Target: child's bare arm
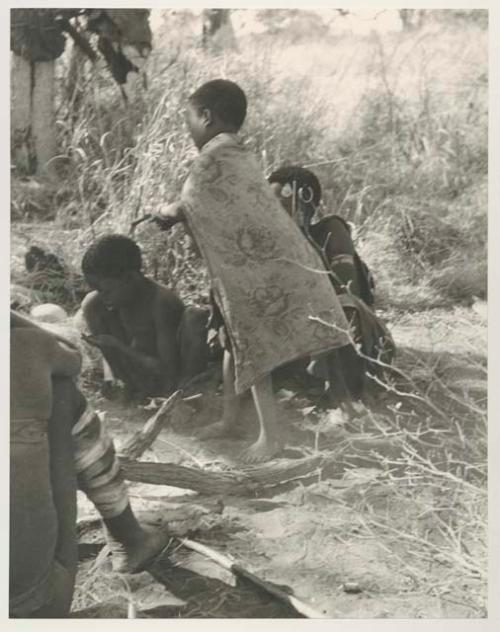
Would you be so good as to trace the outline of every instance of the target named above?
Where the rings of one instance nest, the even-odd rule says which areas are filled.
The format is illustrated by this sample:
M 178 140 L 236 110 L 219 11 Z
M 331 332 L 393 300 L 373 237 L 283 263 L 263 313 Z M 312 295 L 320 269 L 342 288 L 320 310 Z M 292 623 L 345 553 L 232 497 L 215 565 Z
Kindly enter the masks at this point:
M 161 207 L 159 211 L 152 215 L 152 221 L 156 222 L 162 229 L 167 230 L 177 223 L 185 221 L 185 214 L 183 205 L 181 201 L 178 201 L 171 204 Z

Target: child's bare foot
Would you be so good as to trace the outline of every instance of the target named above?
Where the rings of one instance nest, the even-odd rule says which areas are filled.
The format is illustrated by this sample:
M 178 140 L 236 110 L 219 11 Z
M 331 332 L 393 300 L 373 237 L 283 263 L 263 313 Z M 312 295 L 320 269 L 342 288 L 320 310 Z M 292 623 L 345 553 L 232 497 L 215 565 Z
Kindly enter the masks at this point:
M 256 463 L 266 461 L 283 449 L 283 443 L 277 438 L 268 438 L 265 436 L 261 436 L 252 444 L 241 453 L 240 458 L 246 463 Z
M 144 536 L 133 543 L 125 545 L 114 540 L 108 540 L 108 545 L 112 553 L 111 560 L 113 570 L 120 573 L 136 573 L 145 569 L 162 550 L 166 548 L 170 540 L 170 536 L 166 531 L 156 530 L 149 530 L 143 529 Z
M 224 419 L 221 420 L 212 424 L 201 430 L 198 436 L 202 440 L 218 438 L 225 438 L 229 437 L 232 438 L 241 436 L 242 432 L 240 428 L 237 427 L 233 421 L 227 421 Z
M 364 403 L 360 402 L 351 401 L 347 401 L 340 406 L 341 413 L 346 417 L 348 421 L 353 420 L 362 416 L 366 413 L 366 407 Z

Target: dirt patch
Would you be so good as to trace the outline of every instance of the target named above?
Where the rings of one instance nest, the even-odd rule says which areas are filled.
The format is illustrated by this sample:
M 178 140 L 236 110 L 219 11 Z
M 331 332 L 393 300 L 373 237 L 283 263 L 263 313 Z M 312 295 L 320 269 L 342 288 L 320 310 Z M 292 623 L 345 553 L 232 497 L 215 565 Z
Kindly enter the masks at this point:
M 212 499 L 170 487 L 132 483 L 129 490 L 135 511 L 166 516 L 176 534 L 189 536 L 229 555 L 262 578 L 288 589 L 330 618 L 428 618 L 485 616 L 485 581 L 447 540 L 444 525 L 455 522 L 451 507 L 439 515 L 439 507 L 450 503 L 451 487 L 423 484 L 422 471 L 415 469 L 413 482 L 409 474 L 417 462 L 400 467 L 402 481 L 384 466 L 384 458 L 373 457 L 376 467 L 353 467 L 340 477 L 329 478 L 328 471 L 319 471 L 311 478 L 269 490 L 257 498 L 229 497 Z M 147 583 L 148 602 L 143 602 L 141 583 L 131 578 L 114 616 L 126 616 L 128 602 L 132 599 L 144 617 L 280 617 L 299 616 L 250 585 L 236 584 L 234 577 L 199 555 L 176 545 L 139 580 Z M 403 397 L 390 393 L 373 411 L 366 410 L 357 421 L 359 428 L 347 426 L 336 411 L 323 411 L 306 394 L 278 388 L 280 422 L 288 448 L 286 455 L 299 457 L 346 444 L 352 454 L 380 454 L 383 441 L 377 426 L 384 426 L 395 410 L 408 415 L 399 419 L 413 428 L 426 420 L 425 405 L 410 401 L 397 408 Z M 466 385 L 480 384 L 484 394 L 484 325 L 470 309 L 457 314 L 444 311 L 430 315 L 412 315 L 392 324 L 400 350 L 400 364 L 406 369 L 417 369 L 415 357 L 422 363 L 422 382 L 430 377 L 434 359 L 440 357 L 443 383 L 449 378 L 455 383 L 459 374 Z M 184 403 L 143 459 L 222 471 L 242 467 L 237 455 L 257 430 L 250 400 L 244 410 L 248 436 L 241 440 L 199 442 L 196 432 L 220 414 L 220 394 L 206 392 L 195 408 Z M 144 422 L 150 412 L 92 396 L 118 446 Z M 87 559 L 80 567 L 75 603 L 89 606 L 89 581 L 102 582 L 105 572 L 91 570 L 93 562 Z M 472 507 L 477 496 L 468 497 L 462 484 L 456 484 L 456 503 L 462 501 L 480 516 L 485 506 Z M 465 342 L 474 332 L 476 364 L 471 364 Z M 467 334 L 457 343 L 456 321 L 468 322 Z M 93 516 L 93 509 L 82 496 L 79 503 L 83 517 Z M 406 459 L 395 441 L 396 453 L 385 453 L 385 460 Z M 447 400 L 443 394 L 436 402 L 444 408 Z M 106 617 L 107 607 L 92 616 Z
M 345 469 L 323 467 L 304 478 L 264 489 L 256 496 L 205 496 L 172 486 L 129 483 L 132 506 L 142 519 L 165 522 L 177 538 L 187 535 L 228 555 L 263 578 L 291 591 L 330 618 L 400 618 L 479 617 L 486 616 L 486 312 L 485 303 L 476 303 L 470 308 L 435 309 L 411 314 L 397 312 L 385 314 L 398 346 L 397 366 L 409 383 L 397 386 L 349 423 L 336 411 L 329 411 L 309 392 L 284 378 L 276 385 L 280 426 L 287 447 L 275 462 L 326 454 L 339 449 L 339 460 L 348 463 Z M 289 617 L 298 615 L 253 586 L 240 581 L 199 555 L 181 548 L 177 539 L 146 574 L 121 577 L 95 564 L 104 543 L 94 507 L 79 493 L 80 562 L 73 608 L 76 616 L 91 618 L 122 618 L 133 612 L 139 617 Z M 240 420 L 245 435 L 240 440 L 199 441 L 198 431 L 221 414 L 221 396 L 212 389 L 195 402 L 179 404 L 170 422 L 141 460 L 170 463 L 213 472 L 243 472 L 239 454 L 257 432 L 256 417 L 249 397 Z M 141 426 L 152 412 L 136 405 L 108 401 L 99 396 L 91 370 L 84 376 L 83 388 L 119 447 Z M 24 249 L 35 239 L 44 246 L 52 243 L 52 228 L 34 226 L 25 230 L 19 227 L 12 233 L 13 277 L 19 277 Z M 69 250 L 76 252 L 77 232 L 62 238 L 59 230 L 56 252 L 72 263 Z

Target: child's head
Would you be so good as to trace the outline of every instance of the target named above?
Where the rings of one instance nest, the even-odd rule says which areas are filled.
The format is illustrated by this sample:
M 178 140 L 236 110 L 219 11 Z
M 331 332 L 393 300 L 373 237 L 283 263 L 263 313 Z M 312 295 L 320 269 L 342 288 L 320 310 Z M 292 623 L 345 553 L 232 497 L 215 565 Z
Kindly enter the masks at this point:
M 196 146 L 199 150 L 212 138 L 221 132 L 234 133 L 239 131 L 246 117 L 247 101 L 244 91 L 235 83 L 229 80 L 217 79 L 205 83 L 189 96 L 186 116 L 188 128 Z
M 320 183 L 316 175 L 307 169 L 297 166 L 286 166 L 278 169 L 269 176 L 268 181 L 271 185 L 274 192 L 289 215 L 292 215 L 294 207 L 296 212 L 296 220 L 302 225 L 308 225 L 315 211 L 321 200 L 322 191 Z
M 109 234 L 100 238 L 91 245 L 84 254 L 82 261 L 82 272 L 87 282 L 91 288 L 97 290 L 104 303 L 112 308 L 127 304 L 134 299 L 137 281 L 143 279 L 142 272 L 142 255 L 139 246 L 131 239 L 125 236 L 116 234 Z

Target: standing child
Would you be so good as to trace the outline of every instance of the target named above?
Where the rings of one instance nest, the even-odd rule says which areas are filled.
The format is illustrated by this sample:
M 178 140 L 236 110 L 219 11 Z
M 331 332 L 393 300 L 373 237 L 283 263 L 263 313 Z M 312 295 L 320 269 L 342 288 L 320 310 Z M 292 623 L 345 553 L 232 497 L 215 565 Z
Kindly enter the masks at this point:
M 300 357 L 315 355 L 348 344 L 346 320 L 319 256 L 278 202 L 253 157 L 237 136 L 246 116 L 247 103 L 245 93 L 233 82 L 219 79 L 204 84 L 189 97 L 186 118 L 191 137 L 200 152 L 185 183 L 180 201 L 162 209 L 155 219 L 165 229 L 180 221 L 185 221 L 206 263 L 211 279 L 214 302 L 224 324 L 224 412 L 221 421 L 211 427 L 206 436 L 228 434 L 238 417 L 238 395 L 251 388 L 260 426 L 259 438 L 242 455 L 248 462 L 265 460 L 280 450 L 282 442 L 278 433 L 270 373 L 273 369 Z

